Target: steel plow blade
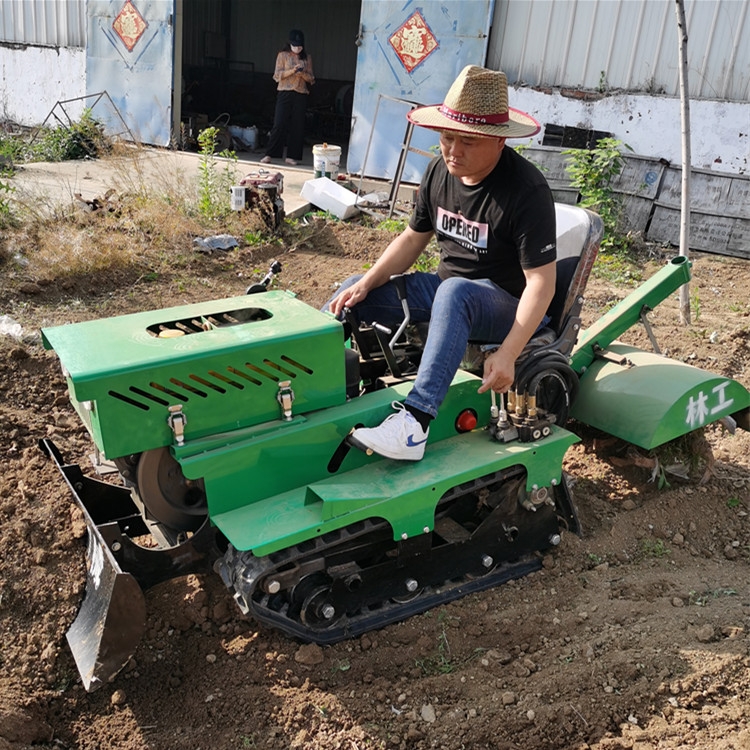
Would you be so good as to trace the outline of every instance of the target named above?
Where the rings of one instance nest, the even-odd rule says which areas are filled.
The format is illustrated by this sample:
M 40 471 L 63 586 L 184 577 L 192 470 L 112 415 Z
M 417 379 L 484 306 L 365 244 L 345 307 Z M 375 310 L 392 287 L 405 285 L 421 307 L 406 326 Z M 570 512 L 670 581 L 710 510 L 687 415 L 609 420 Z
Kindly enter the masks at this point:
M 109 681 L 125 667 L 136 649 L 144 633 L 147 613 L 144 595 L 137 581 L 131 574 L 122 572 L 96 530 L 89 525 L 87 556 L 87 571 L 85 595 L 78 614 L 68 631 L 66 637 L 86 691 L 93 692 Z

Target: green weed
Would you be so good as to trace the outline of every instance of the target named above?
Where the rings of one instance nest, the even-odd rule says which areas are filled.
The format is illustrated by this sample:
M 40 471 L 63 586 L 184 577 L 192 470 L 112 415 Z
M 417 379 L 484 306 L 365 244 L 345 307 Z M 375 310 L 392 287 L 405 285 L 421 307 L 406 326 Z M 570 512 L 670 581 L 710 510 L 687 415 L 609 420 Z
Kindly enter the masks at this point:
M 377 224 L 377 228 L 382 230 L 401 233 L 406 227 L 408 222 L 404 219 L 389 218 L 381 221 Z
M 476 649 L 467 657 L 460 658 L 452 654 L 447 635 L 446 626 L 444 622 L 445 618 L 442 611 L 437 620 L 441 623 L 441 630 L 438 636 L 437 650 L 435 654 L 424 659 L 416 660 L 416 665 L 422 670 L 425 675 L 448 674 L 453 672 L 463 664 L 467 663 L 478 657 L 483 651 L 483 649 Z
M 433 238 L 417 259 L 413 265 L 413 270 L 428 273 L 433 273 L 437 271 L 440 259 L 440 252 L 436 240 Z
M 701 304 L 699 292 L 697 287 L 693 286 L 690 296 L 690 309 L 692 310 L 694 319 L 696 322 L 700 319 L 701 309 Z
M 264 244 L 266 240 L 264 233 L 260 231 L 247 231 L 244 236 L 244 240 L 247 245 L 254 246 Z
M 671 552 L 662 539 L 658 539 L 646 538 L 641 541 L 640 550 L 641 556 L 645 558 L 652 558 L 661 559 L 669 556 Z
M 43 129 L 29 145 L 25 155 L 25 161 L 46 161 L 53 162 L 75 160 L 86 158 L 96 158 L 111 150 L 111 141 L 105 136 L 103 125 L 92 116 L 91 111 L 86 109 L 79 120 L 68 125 L 49 129 Z
M 703 607 L 710 605 L 711 600 L 726 596 L 737 596 L 737 591 L 729 588 L 720 588 L 716 589 L 710 589 L 699 593 L 694 591 L 690 591 L 688 602 L 691 605 Z
M 629 246 L 629 237 L 620 230 L 623 209 L 621 201 L 614 191 L 612 185 L 613 181 L 622 171 L 624 163 L 621 147 L 633 150 L 628 146 L 615 138 L 601 138 L 594 149 L 569 149 L 561 152 L 570 158 L 567 169 L 573 187 L 578 189 L 580 196 L 579 205 L 597 212 L 601 217 L 604 224 L 604 237 L 601 244 L 604 250 L 621 251 Z
M 8 227 L 14 223 L 14 218 L 10 200 L 9 197 L 16 189 L 9 183 L 0 180 L 0 229 Z
M 619 286 L 627 286 L 635 288 L 643 280 L 643 268 L 627 253 L 620 253 L 616 254 L 604 252 L 600 252 L 597 257 L 592 272 L 595 277 L 611 282 Z
M 217 141 L 219 130 L 215 127 L 209 127 L 200 132 L 198 136 L 198 143 L 200 148 L 198 209 L 201 215 L 210 219 L 226 216 L 231 211 L 230 202 L 230 190 L 235 180 L 235 172 L 233 165 L 238 161 L 235 152 L 225 150 L 216 154 Z M 216 156 L 229 159 L 232 164 L 227 164 L 221 172 L 218 168 Z

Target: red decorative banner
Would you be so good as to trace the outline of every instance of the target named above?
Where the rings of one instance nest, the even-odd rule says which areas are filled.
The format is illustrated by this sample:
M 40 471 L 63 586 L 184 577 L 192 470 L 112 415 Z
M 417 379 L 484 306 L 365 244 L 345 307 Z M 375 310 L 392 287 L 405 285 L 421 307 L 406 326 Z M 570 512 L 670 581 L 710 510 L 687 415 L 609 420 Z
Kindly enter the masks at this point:
M 125 4 L 113 22 L 113 28 L 128 49 L 128 51 L 132 51 L 136 44 L 143 34 L 148 26 L 148 24 L 143 18 L 140 13 L 130 0 L 126 0 Z
M 390 43 L 399 59 L 406 69 L 410 73 L 428 57 L 439 46 L 438 42 L 424 18 L 419 11 L 415 11 L 389 39 Z

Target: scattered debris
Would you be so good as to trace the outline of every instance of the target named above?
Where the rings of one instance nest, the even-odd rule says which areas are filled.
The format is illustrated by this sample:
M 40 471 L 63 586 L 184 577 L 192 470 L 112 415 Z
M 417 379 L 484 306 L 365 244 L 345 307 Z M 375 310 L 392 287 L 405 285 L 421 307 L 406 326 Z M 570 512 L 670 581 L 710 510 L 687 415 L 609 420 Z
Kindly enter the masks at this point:
M 97 196 L 91 200 L 87 200 L 83 198 L 81 193 L 74 194 L 75 199 L 88 211 L 92 213 L 100 212 L 104 211 L 109 212 L 115 212 L 121 210 L 121 200 L 114 189 L 108 189 L 103 197 Z
M 193 241 L 197 251 L 209 254 L 216 250 L 227 251 L 239 246 L 237 239 L 227 233 L 204 238 L 195 237 Z
M 11 317 L 7 315 L 0 315 L 0 335 L 7 335 L 19 340 L 23 338 L 23 329 L 21 325 Z

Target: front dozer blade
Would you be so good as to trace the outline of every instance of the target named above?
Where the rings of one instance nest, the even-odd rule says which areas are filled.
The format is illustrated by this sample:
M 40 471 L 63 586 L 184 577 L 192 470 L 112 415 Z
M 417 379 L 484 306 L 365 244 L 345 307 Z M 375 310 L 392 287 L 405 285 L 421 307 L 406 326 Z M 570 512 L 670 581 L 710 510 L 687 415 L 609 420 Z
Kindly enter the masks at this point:
M 145 631 L 146 617 L 145 597 L 138 583 L 132 575 L 121 571 L 98 533 L 89 526 L 88 546 L 86 555 L 87 573 L 85 595 L 78 614 L 67 633 L 66 637 L 86 691 L 92 692 L 113 678 L 128 662 L 135 651 Z
M 140 546 L 134 540 L 151 534 L 128 489 L 85 476 L 77 464 L 66 464 L 59 450 L 50 439 L 42 439 L 39 447 L 56 463 L 85 519 L 88 533 L 86 589 L 79 613 L 67 633 L 68 642 L 86 690 L 92 692 L 114 678 L 134 654 L 145 630 L 147 615 L 144 591 L 161 582 L 191 573 L 208 573 L 218 552 L 214 530 L 208 520 L 193 534 L 174 546 L 153 548 Z

